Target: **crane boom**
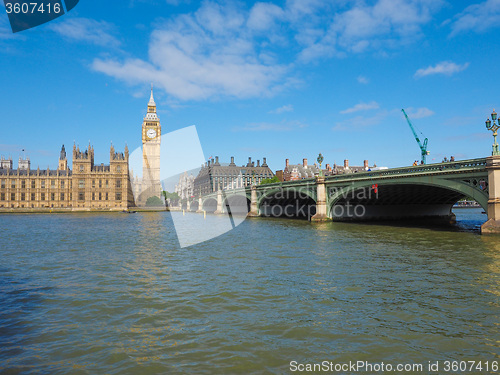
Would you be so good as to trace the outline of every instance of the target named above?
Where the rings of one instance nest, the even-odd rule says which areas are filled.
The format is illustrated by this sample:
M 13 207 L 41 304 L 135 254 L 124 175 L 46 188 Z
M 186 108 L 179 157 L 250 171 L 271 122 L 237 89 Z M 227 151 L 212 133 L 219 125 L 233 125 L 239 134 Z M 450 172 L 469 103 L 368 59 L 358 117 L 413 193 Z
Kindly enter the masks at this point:
M 427 146 L 428 140 L 429 139 L 425 138 L 422 144 L 419 137 L 414 127 L 409 118 L 403 108 L 402 111 L 411 129 L 415 139 L 420 147 L 421 151 L 422 160 L 423 164 L 426 164 L 426 157 L 429 153 L 427 150 Z

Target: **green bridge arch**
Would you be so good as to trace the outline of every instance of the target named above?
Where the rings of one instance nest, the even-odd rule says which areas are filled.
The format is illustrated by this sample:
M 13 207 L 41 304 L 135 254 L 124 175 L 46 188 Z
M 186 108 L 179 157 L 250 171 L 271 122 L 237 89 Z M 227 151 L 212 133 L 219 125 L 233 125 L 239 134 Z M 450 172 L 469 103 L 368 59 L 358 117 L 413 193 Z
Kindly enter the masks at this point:
M 251 203 L 251 216 L 259 216 L 264 203 L 276 198 L 273 203 L 278 205 L 289 203 L 292 199 L 300 199 L 309 205 L 313 203 L 318 206 L 318 189 L 322 185 L 326 191 L 326 201 L 319 204 L 326 206 L 326 216 L 332 217 L 332 208 L 337 204 L 342 204 L 350 193 L 362 190 L 370 190 L 375 184 L 383 195 L 383 199 L 378 202 L 372 197 L 363 201 L 368 205 L 393 208 L 394 205 L 405 206 L 404 197 L 408 199 L 408 209 L 418 208 L 422 212 L 422 206 L 430 206 L 440 206 L 439 211 L 442 215 L 448 208 L 448 215 L 452 215 L 451 210 L 454 203 L 463 197 L 469 197 L 475 200 L 487 211 L 489 195 L 488 186 L 488 173 L 486 167 L 486 158 L 411 167 L 406 167 L 329 176 L 318 180 L 314 178 L 255 186 L 221 192 L 222 198 L 215 192 L 203 197 L 203 201 L 210 199 L 219 200 L 219 206 L 226 205 L 229 198 L 235 196 L 246 197 Z M 387 196 L 388 192 L 400 195 L 398 199 Z M 414 195 L 422 196 L 421 201 L 416 202 Z M 280 192 L 283 196 L 280 204 Z

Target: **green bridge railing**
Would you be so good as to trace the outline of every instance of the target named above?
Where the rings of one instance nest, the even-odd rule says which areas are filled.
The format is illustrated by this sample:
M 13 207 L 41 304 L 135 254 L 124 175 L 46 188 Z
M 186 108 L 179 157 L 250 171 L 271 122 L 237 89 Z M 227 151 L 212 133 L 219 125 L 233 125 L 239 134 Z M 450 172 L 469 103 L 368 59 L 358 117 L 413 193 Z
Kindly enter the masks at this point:
M 370 171 L 354 173 L 329 176 L 325 178 L 326 181 L 347 180 L 370 177 L 381 177 L 399 175 L 426 174 L 462 172 L 469 171 L 486 170 L 486 158 L 477 158 L 479 159 L 474 159 L 450 162 L 404 167 L 394 168 L 374 171 Z

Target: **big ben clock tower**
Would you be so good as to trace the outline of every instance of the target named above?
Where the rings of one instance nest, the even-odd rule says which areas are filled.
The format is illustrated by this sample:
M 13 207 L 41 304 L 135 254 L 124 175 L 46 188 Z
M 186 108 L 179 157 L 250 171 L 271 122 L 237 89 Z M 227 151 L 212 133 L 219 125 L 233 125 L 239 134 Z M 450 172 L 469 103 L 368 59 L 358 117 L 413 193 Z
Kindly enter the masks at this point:
M 143 163 L 143 192 L 141 202 L 145 203 L 147 199 L 152 196 L 161 197 L 160 169 L 160 157 L 161 135 L 161 128 L 160 121 L 157 115 L 156 106 L 153 95 L 153 86 L 151 86 L 151 94 L 146 115 L 143 120 L 142 129 Z

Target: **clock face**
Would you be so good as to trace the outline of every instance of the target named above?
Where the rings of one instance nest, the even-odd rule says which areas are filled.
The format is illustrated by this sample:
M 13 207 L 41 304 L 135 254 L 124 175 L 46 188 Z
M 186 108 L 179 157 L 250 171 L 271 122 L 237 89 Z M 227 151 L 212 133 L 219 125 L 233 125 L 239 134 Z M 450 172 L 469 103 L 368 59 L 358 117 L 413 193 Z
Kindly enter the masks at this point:
M 157 133 L 156 132 L 154 129 L 149 129 L 146 134 L 148 138 L 155 138 Z

